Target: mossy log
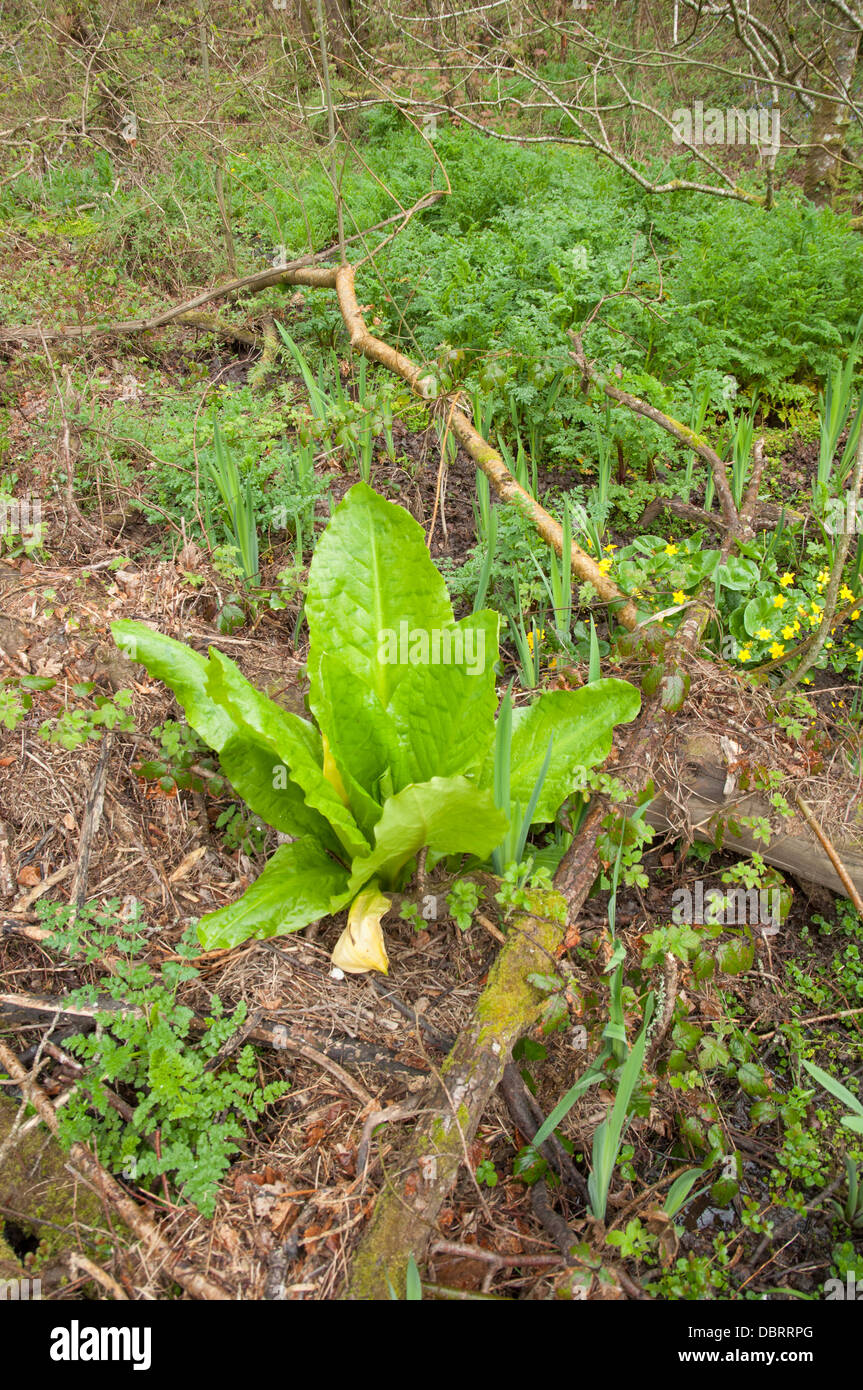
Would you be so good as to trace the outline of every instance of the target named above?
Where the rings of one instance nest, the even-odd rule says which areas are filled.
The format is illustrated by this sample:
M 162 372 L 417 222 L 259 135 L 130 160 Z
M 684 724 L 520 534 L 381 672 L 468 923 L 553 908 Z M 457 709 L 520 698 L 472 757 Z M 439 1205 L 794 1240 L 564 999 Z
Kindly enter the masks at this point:
M 516 1041 L 537 1019 L 545 997 L 527 981 L 530 974 L 552 970 L 566 930 L 565 901 L 555 892 L 531 893 L 530 912 L 515 918 L 467 1027 L 460 1034 L 441 1071 L 440 1079 L 403 1152 L 387 1161 L 387 1184 L 377 1201 L 372 1219 L 355 1257 L 345 1297 L 350 1300 L 372 1300 L 404 1297 L 408 1259 L 412 1252 L 419 1264 L 444 1200 L 451 1191 L 486 1106 L 500 1082 Z
M 97 1196 L 68 1170 L 68 1156 L 43 1128 L 23 1130 L 9 1143 L 20 1104 L 0 1095 L 0 1146 L 7 1149 L 0 1170 L 0 1280 L 28 1277 L 3 1235 L 3 1217 L 38 1243 L 35 1265 L 30 1273 L 42 1280 L 45 1290 L 58 1286 L 66 1275 L 68 1252 L 79 1250 L 96 1259 L 105 1242 L 112 1244 L 114 1237 Z

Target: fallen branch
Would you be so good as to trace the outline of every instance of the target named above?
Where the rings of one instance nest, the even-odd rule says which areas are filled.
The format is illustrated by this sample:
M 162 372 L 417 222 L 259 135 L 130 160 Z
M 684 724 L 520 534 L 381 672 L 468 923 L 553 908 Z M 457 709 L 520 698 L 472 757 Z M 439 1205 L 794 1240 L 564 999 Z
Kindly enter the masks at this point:
M 716 736 L 700 732 L 683 741 L 673 755 L 673 765 L 680 770 L 672 784 L 658 776 L 659 794 L 646 811 L 646 819 L 656 827 L 715 845 L 718 831 L 722 828 L 722 848 L 751 853 L 756 850 L 769 865 L 858 901 L 863 893 L 863 847 L 845 842 L 837 851 L 811 815 L 807 816 L 808 805 L 795 798 L 804 820 L 816 835 L 816 845 L 797 819 L 783 819 L 767 845 L 739 822 L 744 816 L 775 821 L 776 813 L 766 796 L 757 790 L 725 792 L 728 767 Z
M 513 504 L 531 521 L 542 538 L 560 555 L 563 547 L 563 528 L 513 477 L 500 456 L 479 433 L 463 411 L 453 407 L 450 416 L 451 430 L 471 458 L 485 473 L 501 500 Z M 336 287 L 342 316 L 349 334 L 352 348 L 401 377 L 422 398 L 428 402 L 436 385 L 429 374 L 392 346 L 375 337 L 368 331 L 357 301 L 354 286 L 355 267 L 348 264 L 340 266 L 336 275 Z M 631 631 L 638 626 L 639 616 L 634 604 L 599 568 L 597 561 L 572 541 L 572 569 L 581 580 L 592 585 L 603 602 L 609 606 L 618 620 Z
M 731 536 L 742 535 L 747 528 L 742 525 L 742 516 L 735 505 L 727 475 L 726 465 L 713 448 L 694 431 L 646 402 L 612 385 L 588 363 L 580 335 L 570 330 L 569 335 L 574 347 L 572 355 L 582 374 L 582 381 L 585 389 L 592 383 L 600 388 L 608 398 L 657 424 L 679 442 L 691 450 L 710 467 L 720 503 L 723 524 Z M 756 490 L 761 471 L 756 462 L 758 478 L 754 478 Z
M 388 1299 L 391 1285 L 398 1295 L 404 1291 L 409 1253 L 421 1255 L 434 1231 L 439 1210 L 453 1185 L 486 1106 L 501 1079 L 515 1042 L 539 1015 L 542 1007 L 542 993 L 526 982 L 529 973 L 546 971 L 565 935 L 565 925 L 555 913 L 553 894 L 533 893 L 530 914 L 515 918 L 472 1016 L 442 1068 L 440 1078 L 406 1149 L 377 1201 L 372 1219 L 355 1256 L 345 1297 L 351 1300 Z
M 255 1043 L 279 1051 L 289 1051 L 320 1067 L 338 1080 L 342 1087 L 364 1105 L 375 1104 L 374 1100 L 367 1090 L 347 1072 L 340 1062 L 345 1060 L 386 1072 L 413 1077 L 427 1076 L 427 1072 L 398 1060 L 385 1048 L 362 1043 L 354 1039 L 341 1039 L 314 1035 L 298 1036 L 279 1023 L 269 1027 L 257 1024 L 244 1031 L 241 1041 Z M 63 997 L 43 996 L 25 992 L 0 992 L 0 1010 L 81 1020 L 82 1026 L 90 1026 L 99 1015 L 114 1013 L 119 1017 L 140 1017 L 143 1011 L 122 1004 L 109 997 L 92 1004 L 75 1004 Z M 201 1018 L 192 1018 L 190 1028 L 197 1032 L 204 1032 L 207 1026 Z
M 114 731 L 109 728 L 104 737 L 93 781 L 87 796 L 82 819 L 75 873 L 70 891 L 70 902 L 74 902 L 79 910 L 83 907 L 87 892 L 90 857 L 93 839 L 99 829 L 103 808 L 109 761 L 114 742 Z
M 797 794 L 795 801 L 801 813 L 821 844 L 841 883 L 844 890 L 859 915 L 863 920 L 863 899 L 845 865 L 831 842 L 813 815 L 807 803 Z
M 155 330 L 178 320 L 200 327 L 211 327 L 196 321 L 191 312 L 219 298 L 236 296 L 239 291 L 247 289 L 254 293 L 281 283 L 300 283 L 312 286 L 335 287 L 334 271 L 324 270 L 321 278 L 315 277 L 298 281 L 293 276 L 298 269 L 313 269 L 317 263 L 331 259 L 338 250 L 338 244 L 298 258 L 282 266 L 240 277 L 204 292 L 181 304 L 149 318 L 118 321 L 109 324 L 65 325 L 53 329 L 21 325 L 0 329 L 0 342 L 72 341 L 105 336 L 132 335 Z M 406 212 L 402 211 L 362 232 L 346 238 L 346 244 L 362 241 L 370 234 L 396 222 L 404 222 L 445 195 L 446 190 L 439 190 L 427 195 Z

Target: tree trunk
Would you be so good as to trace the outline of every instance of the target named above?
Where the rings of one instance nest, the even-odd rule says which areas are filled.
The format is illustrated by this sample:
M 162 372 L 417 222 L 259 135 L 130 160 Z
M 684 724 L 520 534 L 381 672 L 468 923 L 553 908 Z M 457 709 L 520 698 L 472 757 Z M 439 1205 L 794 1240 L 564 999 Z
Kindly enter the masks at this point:
M 804 175 L 804 192 L 818 207 L 831 206 L 837 188 L 843 149 L 850 117 L 849 92 L 855 69 L 860 38 L 859 28 L 837 28 L 828 44 L 825 66 L 825 89 L 816 104 L 811 123 L 811 142 Z

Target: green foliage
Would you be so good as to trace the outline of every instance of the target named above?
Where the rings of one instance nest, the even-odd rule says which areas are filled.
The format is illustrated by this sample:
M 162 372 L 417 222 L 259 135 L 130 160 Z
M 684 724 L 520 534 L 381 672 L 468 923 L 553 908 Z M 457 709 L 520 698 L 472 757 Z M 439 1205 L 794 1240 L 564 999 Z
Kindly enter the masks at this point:
M 214 795 L 220 794 L 227 784 L 217 773 L 215 764 L 206 745 L 188 725 L 166 720 L 164 724 L 154 726 L 150 731 L 150 739 L 159 746 L 159 755 L 136 765 L 134 771 L 146 780 L 157 780 L 163 791 L 170 792 L 176 788 L 189 789 L 199 792 L 207 790 Z M 203 776 L 195 769 L 199 769 L 212 775 Z
M 827 547 L 820 541 L 805 541 L 791 527 L 781 527 L 776 533 L 738 544 L 738 551 L 721 564 L 719 549 L 704 549 L 705 533 L 700 529 L 686 539 L 672 540 L 651 534 L 639 535 L 614 556 L 612 576 L 645 613 L 665 612 L 667 622 L 675 607 L 681 608 L 705 581 L 712 581 L 717 620 L 708 633 L 715 649 L 724 659 L 733 659 L 746 669 L 790 657 L 796 646 L 820 626 L 824 609 L 824 592 L 829 579 Z M 858 672 L 863 654 L 863 588 L 851 562 L 846 571 L 847 582 L 840 588 L 840 602 L 858 614 L 845 629 L 844 640 L 828 639 L 815 667 Z M 660 661 L 651 670 L 650 679 L 657 685 L 664 668 Z
M 493 1188 L 497 1186 L 499 1177 L 492 1159 L 483 1159 L 476 1168 L 475 1175 L 476 1179 L 479 1184 L 483 1184 L 489 1188 Z
M 243 577 L 248 584 L 257 584 L 259 577 L 259 546 L 254 503 L 250 478 L 242 479 L 230 451 L 226 446 L 217 421 L 213 421 L 215 459 L 209 462 L 210 474 L 218 488 L 225 519 L 230 529 Z
M 604 1220 L 610 1184 L 629 1114 L 630 1104 L 640 1076 L 646 1046 L 653 999 L 650 995 L 641 1030 L 620 1072 L 615 1100 L 610 1113 L 594 1131 L 591 1170 L 588 1182 L 589 1205 L 591 1213 L 597 1220 Z
M 841 1116 L 841 1123 L 856 1133 L 863 1134 L 863 1104 L 858 1097 L 834 1077 L 803 1057 L 802 1065 L 818 1083 L 845 1106 L 852 1113 Z
M 15 682 L 3 681 L 0 685 L 0 724 L 10 732 L 14 731 L 24 718 L 32 705 L 32 697 L 28 692 L 20 690 Z
M 57 744 L 71 751 L 90 740 L 101 740 L 104 730 L 115 729 L 129 733 L 135 729 L 134 719 L 130 713 L 133 697 L 132 690 L 121 689 L 112 697 L 92 693 L 93 687 L 91 683 L 84 683 L 71 687 L 72 694 L 80 698 L 87 698 L 92 695 L 94 708 L 66 708 L 55 721 L 46 721 L 40 726 L 39 735 L 48 742 Z
M 101 906 L 91 903 L 80 909 L 42 901 L 37 906 L 42 924 L 52 930 L 45 946 L 85 964 L 100 964 L 109 950 L 117 958 L 110 975 L 73 993 L 74 1002 L 98 1006 L 94 1015 L 96 1031 L 67 1038 L 63 1045 L 82 1062 L 82 1070 L 59 1116 L 59 1137 L 66 1147 L 77 1141 L 94 1144 L 104 1167 L 154 1189 L 158 1180 L 170 1179 L 178 1198 L 193 1203 L 206 1217 L 213 1214 L 218 1186 L 246 1135 L 246 1126 L 257 1122 L 264 1109 L 288 1089 L 286 1082 L 260 1086 L 254 1049 L 246 1046 L 227 1064 L 219 1056 L 245 1022 L 245 1004 L 227 1016 L 217 995 L 212 997 L 204 1031 L 195 1037 L 192 1030 L 193 1011 L 177 1001 L 178 988 L 199 974 L 191 965 L 165 962 L 156 970 L 139 958 L 146 948 L 146 924 L 141 921 L 138 906 L 123 922 L 118 915 L 119 902 L 112 899 Z M 130 1118 L 120 1114 L 112 1098 L 119 1096 L 133 1108 Z M 177 954 L 195 954 L 195 944 L 185 941 Z
M 447 907 L 455 923 L 463 932 L 469 930 L 480 901 L 484 896 L 484 890 L 471 879 L 457 879 L 446 896 Z
M 493 765 L 497 613 L 483 611 L 455 624 L 444 582 L 428 556 L 421 528 L 402 510 L 360 483 L 350 490 L 318 544 L 310 571 L 306 611 L 310 637 L 310 705 L 316 725 L 284 710 L 245 681 L 235 664 L 212 648 L 208 659 L 136 622 L 117 622 L 112 631 L 125 651 L 173 689 L 195 731 L 219 753 L 224 772 L 253 812 L 275 828 L 298 838 L 279 848 L 243 899 L 202 919 L 201 939 L 210 947 L 297 929 L 344 906 L 369 882 L 394 890 L 404 885 L 420 848 L 438 855 L 472 854 L 484 862 L 499 845 L 507 829 Z M 608 755 L 614 724 L 635 718 L 639 694 L 624 681 L 607 680 L 577 691 L 546 693 L 512 720 L 510 802 L 524 807 L 528 824 L 550 822 L 572 786 L 577 769 L 594 766 Z M 551 739 L 556 748 L 539 795 L 535 791 Z

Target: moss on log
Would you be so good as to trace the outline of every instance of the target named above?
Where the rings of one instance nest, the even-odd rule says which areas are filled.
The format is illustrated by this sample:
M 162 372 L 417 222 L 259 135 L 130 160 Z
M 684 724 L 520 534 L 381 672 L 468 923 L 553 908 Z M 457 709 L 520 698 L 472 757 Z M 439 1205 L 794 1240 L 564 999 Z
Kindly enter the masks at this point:
M 516 917 L 475 1007 L 470 1023 L 460 1034 L 414 1132 L 403 1151 L 388 1164 L 387 1185 L 378 1198 L 370 1224 L 355 1257 L 345 1298 L 353 1300 L 373 1300 L 404 1296 L 409 1255 L 421 1260 L 441 1207 L 455 1182 L 484 1110 L 499 1083 L 518 1038 L 536 1022 L 545 997 L 527 981 L 530 974 L 552 970 L 566 930 L 566 901 L 555 892 L 532 892 L 529 911 Z

